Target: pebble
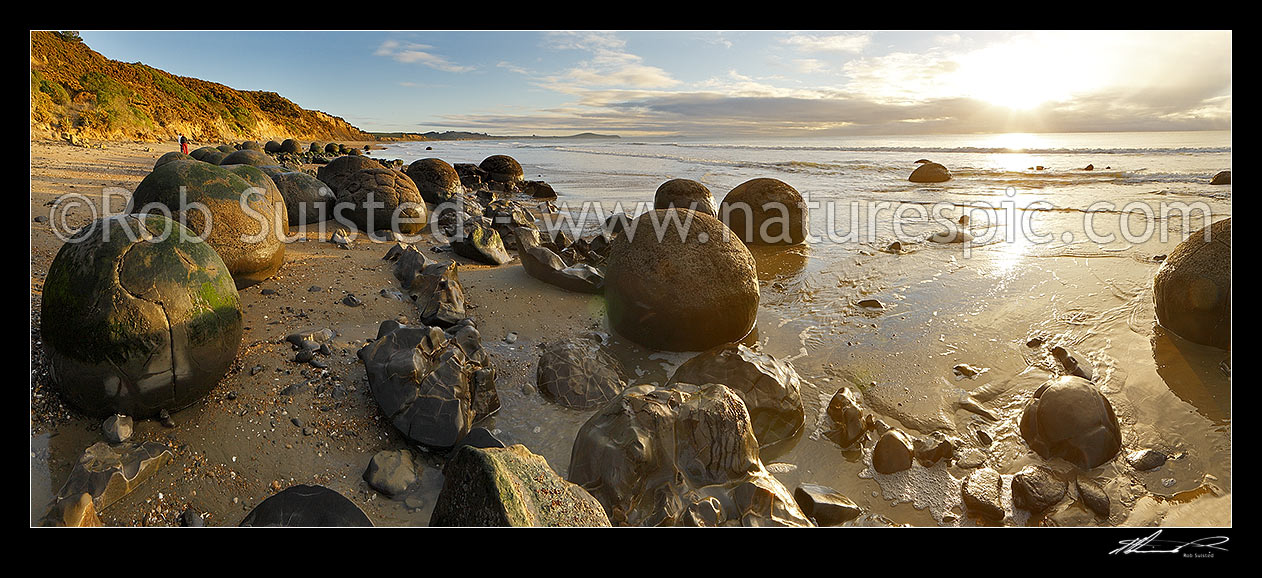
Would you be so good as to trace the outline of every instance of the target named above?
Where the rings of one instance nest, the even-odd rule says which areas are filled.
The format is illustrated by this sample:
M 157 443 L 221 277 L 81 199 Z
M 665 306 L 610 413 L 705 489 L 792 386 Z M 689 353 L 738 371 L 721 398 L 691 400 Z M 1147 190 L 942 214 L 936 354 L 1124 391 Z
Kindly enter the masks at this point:
M 234 392 L 229 392 L 225 397 L 229 400 L 234 400 L 237 398 L 237 394 Z
M 1136 451 L 1127 455 L 1127 462 L 1138 471 L 1147 471 L 1155 469 L 1163 465 L 1168 459 L 1164 453 L 1149 448 Z
M 191 508 L 190 508 L 183 511 L 180 516 L 179 522 L 182 527 L 204 527 L 204 520 L 201 515 Z
M 291 423 L 296 426 L 298 427 L 302 427 L 305 425 L 303 421 L 299 418 L 295 417 L 291 419 Z
M 857 302 L 857 305 L 861 307 L 876 309 L 884 309 L 885 305 L 877 299 L 864 299 Z
M 509 332 L 504 339 L 505 343 L 512 344 L 517 342 L 518 338 L 518 332 Z
M 961 486 L 961 494 L 965 507 L 969 510 L 987 519 L 994 520 L 1003 520 L 1005 513 L 1001 502 L 1002 486 L 1002 478 L 998 472 L 989 468 L 982 468 L 971 473 L 964 481 Z
M 274 289 L 268 288 L 266 289 L 262 289 L 260 292 L 261 295 L 274 295 L 278 292 Z
M 251 368 L 250 373 L 251 376 L 256 375 L 261 372 L 265 370 L 265 367 L 261 365 L 256 365 Z
M 128 416 L 120 414 L 116 414 L 105 419 L 102 425 L 102 429 L 105 439 L 111 443 L 121 443 L 129 440 L 132 436 L 134 429 L 134 423 L 132 418 Z
M 1109 517 L 1110 507 L 1110 498 L 1101 486 L 1094 481 L 1084 476 L 1080 475 L 1076 478 L 1076 485 L 1080 499 L 1089 509 L 1098 515 L 1105 518 Z
M 343 298 L 342 303 L 348 306 L 353 307 L 357 307 L 363 305 L 363 302 L 352 294 Z
M 160 410 L 159 418 L 161 425 L 165 427 L 172 428 L 176 426 L 175 422 L 172 418 L 167 410 L 163 409 L 164 410 Z
M 1061 501 L 1067 490 L 1067 484 L 1055 477 L 1053 471 L 1043 466 L 1031 465 L 1025 467 L 1012 478 L 1012 494 L 1014 506 L 1026 510 L 1035 515 L 1043 513 Z
M 317 286 L 312 286 L 307 290 L 310 292 L 322 292 L 325 290 L 321 287 Z

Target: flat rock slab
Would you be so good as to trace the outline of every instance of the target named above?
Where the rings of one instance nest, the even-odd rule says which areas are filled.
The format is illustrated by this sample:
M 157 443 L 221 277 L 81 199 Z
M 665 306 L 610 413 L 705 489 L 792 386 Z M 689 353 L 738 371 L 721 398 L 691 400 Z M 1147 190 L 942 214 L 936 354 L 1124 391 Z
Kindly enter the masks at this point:
M 91 495 L 95 511 L 99 512 L 129 493 L 155 473 L 157 469 L 173 460 L 173 454 L 167 446 L 158 442 L 124 443 L 111 446 L 105 442 L 99 442 L 86 449 L 57 495 L 55 504 L 67 499 L 78 500 L 81 494 Z
M 1001 501 L 1002 487 L 1002 478 L 998 472 L 989 468 L 982 468 L 974 471 L 966 478 L 961 486 L 961 493 L 965 507 L 970 511 L 980 515 L 986 519 L 994 521 L 1002 520 L 1006 515 Z

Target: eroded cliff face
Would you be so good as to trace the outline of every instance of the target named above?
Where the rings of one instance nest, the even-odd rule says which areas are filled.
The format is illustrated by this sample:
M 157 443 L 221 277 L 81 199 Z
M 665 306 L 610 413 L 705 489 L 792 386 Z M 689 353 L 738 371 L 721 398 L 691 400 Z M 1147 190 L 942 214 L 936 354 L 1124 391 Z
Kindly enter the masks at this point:
M 33 136 L 110 140 L 159 140 L 173 138 L 180 134 L 197 141 L 259 140 L 293 138 L 300 140 L 373 140 L 373 136 L 332 115 L 303 108 L 274 92 L 236 90 L 221 84 L 170 74 L 141 63 L 125 63 L 107 59 L 84 44 L 75 33 L 38 31 L 31 32 L 31 123 Z

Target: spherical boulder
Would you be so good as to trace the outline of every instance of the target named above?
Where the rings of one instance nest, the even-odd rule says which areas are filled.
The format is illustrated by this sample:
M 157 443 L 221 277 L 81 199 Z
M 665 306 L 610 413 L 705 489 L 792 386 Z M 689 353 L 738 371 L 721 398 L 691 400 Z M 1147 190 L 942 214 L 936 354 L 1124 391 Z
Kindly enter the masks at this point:
M 1231 170 L 1226 170 L 1215 174 L 1210 183 L 1212 185 L 1227 185 L 1231 184 Z
M 341 149 L 341 144 L 331 142 L 326 144 L 324 148 L 325 153 L 335 154 L 339 154 Z
M 276 273 L 283 263 L 285 245 L 281 237 L 286 234 L 288 222 L 283 199 L 273 186 L 259 194 L 258 186 L 224 167 L 195 161 L 177 160 L 158 167 L 141 181 L 132 195 L 130 211 L 139 211 L 153 202 L 161 206 L 217 251 L 240 289 L 256 283 Z
M 158 158 L 154 165 L 154 168 L 175 160 L 197 160 L 191 156 L 178 151 L 172 151 L 165 154 Z
M 266 499 L 253 509 L 240 524 L 241 527 L 369 527 L 374 524 L 356 504 L 332 489 L 321 486 L 300 484 L 288 488 Z
M 566 407 L 577 409 L 587 409 L 609 402 L 627 387 L 619 362 L 605 351 L 599 343 L 585 339 L 566 339 L 545 346 L 538 362 L 536 382 L 541 395 Z
M 214 147 L 202 147 L 191 152 L 189 156 L 194 159 L 213 164 L 219 164 L 228 154 Z
M 410 164 L 406 170 L 406 174 L 411 178 L 426 202 L 437 204 L 449 201 L 457 194 L 464 191 L 459 176 L 453 167 L 445 161 L 435 158 L 427 158 L 418 160 Z
M 660 185 L 656 191 L 654 199 L 654 209 L 679 208 L 691 209 L 717 217 L 718 211 L 713 197 L 709 189 L 702 183 L 688 179 L 672 179 Z
M 479 166 L 482 170 L 486 171 L 492 181 L 503 183 L 514 183 L 522 180 L 524 176 L 523 168 L 515 159 L 507 155 L 493 155 L 483 160 Z
M 642 214 L 633 221 L 625 232 L 614 239 L 610 250 L 605 286 L 607 312 L 611 326 L 623 336 L 650 348 L 677 351 L 701 351 L 722 343 L 738 341 L 750 333 L 755 324 L 759 299 L 756 265 L 752 254 L 739 240 L 728 235 L 724 224 L 709 215 L 682 209 L 663 209 Z
M 285 202 L 289 224 L 294 225 L 315 223 L 331 218 L 336 197 L 327 185 L 315 177 L 303 172 L 281 172 L 271 176 Z
M 910 182 L 923 183 L 935 183 L 949 181 L 952 177 L 950 172 L 945 166 L 938 163 L 930 162 L 922 164 L 911 173 L 908 179 Z
M 222 144 L 215 148 L 226 154 L 231 154 L 237 151 L 236 147 L 228 144 Z
M 294 139 L 286 139 L 281 144 L 279 152 L 283 153 L 298 154 L 302 151 L 300 144 Z
M 809 221 L 806 204 L 800 193 L 790 185 L 774 178 L 758 178 L 743 183 L 728 193 L 719 207 L 719 217 L 731 228 L 735 235 L 748 244 L 771 245 L 798 245 L 805 241 L 809 233 Z
M 230 153 L 219 162 L 220 165 L 238 165 L 242 164 L 258 166 L 275 165 L 277 161 L 268 154 L 254 150 L 241 150 Z
M 265 152 L 264 146 L 256 141 L 246 141 L 241 143 L 238 150 L 252 150 L 260 152 Z
M 1118 421 L 1110 402 L 1091 382 L 1076 376 L 1061 376 L 1048 381 L 1038 389 L 1024 411 L 1020 421 L 1020 433 L 1032 449 L 1044 458 L 1062 458 L 1084 469 L 1094 468 L 1112 459 L 1121 448 L 1121 435 Z
M 331 187 L 336 198 L 333 217 L 348 221 L 362 231 L 391 230 L 403 234 L 417 234 L 427 226 L 428 211 L 423 199 L 412 180 L 400 171 L 385 168 L 376 163 L 376 168 L 367 168 L 356 171 L 337 181 L 338 185 Z
M 281 143 L 274 140 L 270 140 L 264 144 L 263 150 L 267 153 L 275 153 L 280 152 Z
M 319 153 L 323 152 L 324 148 L 324 144 L 317 142 L 311 142 L 308 148 L 309 152 L 314 153 Z
M 1165 260 L 1155 276 L 1153 291 L 1158 322 L 1179 336 L 1190 341 L 1223 349 L 1231 348 L 1231 218 L 1214 223 L 1198 231 L 1179 244 Z
M 121 414 L 142 418 L 189 406 L 213 389 L 232 364 L 241 341 L 244 321 L 238 295 L 228 269 L 214 249 L 176 222 L 159 215 L 124 215 L 97 220 L 64 244 L 51 264 L 42 292 L 40 328 L 52 380 L 65 399 L 85 413 L 98 416 Z
M 350 175 L 362 169 L 383 168 L 381 164 L 373 159 L 362 157 L 347 156 L 336 159 L 317 169 L 317 178 L 329 185 L 332 190 L 336 191 Z

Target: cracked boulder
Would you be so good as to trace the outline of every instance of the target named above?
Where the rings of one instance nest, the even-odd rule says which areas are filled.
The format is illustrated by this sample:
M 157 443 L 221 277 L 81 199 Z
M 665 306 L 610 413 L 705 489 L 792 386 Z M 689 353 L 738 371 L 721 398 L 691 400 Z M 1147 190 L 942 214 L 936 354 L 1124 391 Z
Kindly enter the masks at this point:
M 82 512 L 87 506 L 79 503 L 85 494 L 90 497 L 93 511 L 100 512 L 135 489 L 155 474 L 158 469 L 173 460 L 173 454 L 167 446 L 158 442 L 112 444 L 98 442 L 85 450 L 55 498 L 50 514 L 64 517 L 73 511 Z M 83 517 L 85 512 L 74 517 Z
M 359 358 L 364 362 L 371 391 L 380 408 L 394 426 L 411 441 L 433 448 L 450 448 L 468 434 L 474 423 L 498 411 L 500 403 L 495 387 L 495 371 L 491 366 L 489 356 L 480 344 L 480 335 L 468 319 L 446 333 L 439 327 L 402 325 L 395 321 L 386 321 L 381 324 L 377 338 L 358 352 Z
M 720 384 L 699 386 L 682 383 L 663 388 L 647 385 L 632 386 L 596 412 L 580 429 L 573 446 L 568 479 L 586 489 L 602 504 L 612 524 L 642 526 L 673 525 L 712 526 L 812 526 L 789 491 L 765 469 L 744 403 L 734 391 Z
M 466 445 L 456 451 L 443 469 L 444 482 L 428 525 L 435 527 L 457 526 L 466 527 L 581 527 L 610 526 L 609 521 L 600 503 L 581 487 L 562 478 L 550 467 L 545 459 L 519 444 L 503 448 L 478 448 Z
M 546 398 L 567 407 L 578 409 L 586 409 L 607 403 L 627 387 L 619 362 L 606 352 L 600 344 L 590 340 L 581 338 L 564 340 L 546 345 L 538 363 L 537 372 L 537 384 L 540 394 Z
M 570 291 L 598 294 L 604 291 L 605 277 L 599 270 L 587 263 L 577 263 L 570 265 L 554 251 L 540 244 L 538 231 L 519 226 L 515 232 L 519 249 L 518 254 L 524 270 L 532 277 Z
M 464 191 L 459 175 L 451 165 L 441 159 L 433 158 L 427 158 L 415 161 L 408 166 L 406 173 L 416 185 L 423 199 L 428 203 L 439 204 L 449 201 Z
M 409 245 L 399 253 L 394 270 L 395 275 L 418 309 L 421 321 L 426 324 L 444 327 L 451 327 L 467 317 L 465 309 L 465 295 L 458 275 L 459 265 L 453 261 L 445 264 L 435 262 L 413 247 Z
M 245 527 L 366 527 L 374 525 L 358 506 L 334 490 L 319 485 L 295 485 L 267 498 L 252 510 L 238 526 Z
M 742 344 L 729 343 L 717 346 L 695 356 L 680 366 L 669 379 L 668 385 L 680 382 L 698 384 L 716 383 L 725 385 L 740 396 L 749 413 L 755 436 L 764 450 L 790 442 L 802 432 L 805 414 L 801 393 L 801 380 L 791 364 L 776 359 L 768 354 L 754 351 Z
M 427 225 L 428 211 L 424 201 L 412 180 L 402 172 L 384 167 L 372 160 L 376 167 L 357 170 L 337 180 L 337 184 L 329 184 L 336 198 L 334 216 L 351 221 L 360 231 L 367 232 L 389 230 L 402 234 L 419 234 Z
M 209 244 L 194 240 L 192 232 L 159 215 L 127 215 L 98 220 L 84 229 L 63 246 L 50 267 L 42 292 L 41 331 L 51 378 L 67 401 L 89 415 L 106 416 L 118 413 L 143 418 L 189 406 L 215 387 L 235 358 L 243 333 L 243 316 L 237 292 L 227 267 Z
M 1030 447 L 1045 459 L 1062 458 L 1084 469 L 1094 468 L 1111 460 L 1121 448 L 1121 435 L 1118 421 L 1110 402 L 1091 382 L 1076 376 L 1062 376 L 1047 381 L 1035 393 L 1023 412 L 1020 422 L 1020 433 Z
M 520 182 L 524 176 L 523 168 L 515 159 L 507 155 L 493 155 L 485 159 L 479 164 L 479 168 L 483 170 L 488 176 L 490 181 L 507 184 Z
M 284 262 L 285 244 L 282 238 L 287 234 L 288 220 L 283 198 L 273 185 L 259 191 L 256 184 L 223 167 L 195 161 L 176 160 L 156 168 L 137 185 L 128 208 L 129 213 L 143 212 L 150 203 L 164 207 L 174 218 L 208 243 L 221 257 L 239 288 L 255 284 L 275 275 Z
M 1175 248 L 1164 261 L 1154 278 L 1153 291 L 1158 321 L 1164 327 L 1190 341 L 1223 349 L 1231 349 L 1231 218 L 1214 223 L 1194 233 Z
M 744 243 L 730 235 L 722 222 L 705 214 L 681 209 L 653 210 L 636 218 L 625 232 L 613 240 L 606 271 L 605 293 L 609 323 L 621 335 L 649 348 L 674 351 L 701 351 L 723 343 L 739 341 L 752 331 L 757 318 L 759 291 L 755 260 Z

